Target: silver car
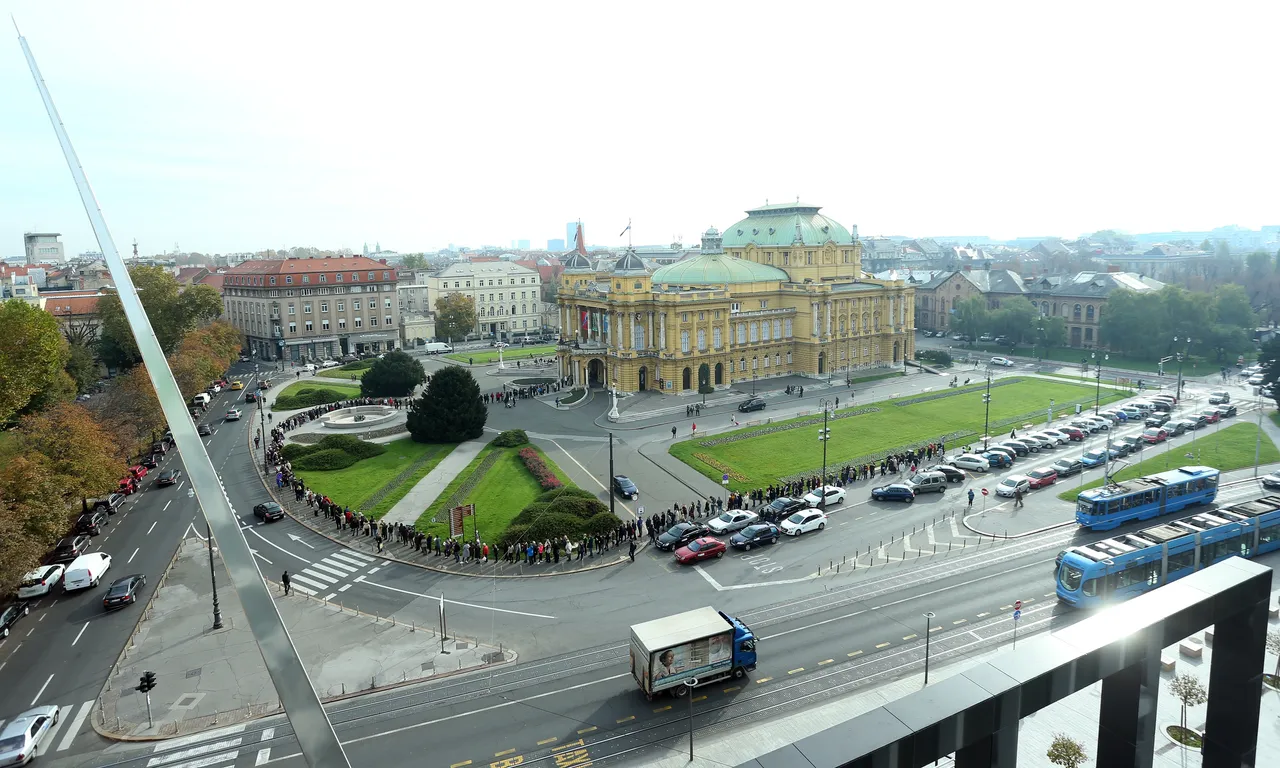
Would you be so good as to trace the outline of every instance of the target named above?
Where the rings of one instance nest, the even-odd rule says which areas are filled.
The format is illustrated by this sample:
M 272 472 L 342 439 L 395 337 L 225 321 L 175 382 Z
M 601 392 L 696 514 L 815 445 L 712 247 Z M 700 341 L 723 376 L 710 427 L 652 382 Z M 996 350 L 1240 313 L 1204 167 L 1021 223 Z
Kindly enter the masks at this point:
M 47 737 L 50 730 L 58 723 L 60 715 L 59 706 L 47 705 L 30 709 L 6 723 L 0 734 L 0 766 L 25 765 L 32 760 L 43 739 Z

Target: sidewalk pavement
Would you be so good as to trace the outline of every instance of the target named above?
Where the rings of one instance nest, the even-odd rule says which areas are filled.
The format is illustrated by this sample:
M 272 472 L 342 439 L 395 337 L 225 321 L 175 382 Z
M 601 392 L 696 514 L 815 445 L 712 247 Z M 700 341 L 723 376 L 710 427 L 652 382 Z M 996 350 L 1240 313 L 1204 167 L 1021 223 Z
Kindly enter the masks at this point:
M 429 508 L 455 477 L 462 473 L 488 443 L 490 436 L 486 435 L 486 439 L 465 441 L 456 446 L 452 452 L 442 460 L 384 515 L 383 521 L 394 524 L 399 523 L 414 524 L 420 515 Z
M 664 744 L 668 756 L 650 763 L 656 768 L 722 768 L 727 765 L 741 765 L 828 728 L 840 726 L 858 716 L 923 688 L 923 672 L 871 687 L 770 722 L 768 727 L 753 729 L 751 738 L 743 738 L 739 730 L 711 729 L 709 734 L 696 734 L 693 763 L 689 761 L 687 737 L 676 738 Z M 1065 733 L 1083 743 L 1091 764 L 1095 762 L 1102 684 L 1098 683 L 1021 720 L 1018 735 L 1018 766 L 1050 766 L 1046 754 L 1055 736 Z M 1180 643 L 1164 649 L 1161 660 L 1174 662 L 1173 668 L 1162 670 L 1157 703 L 1157 728 L 1154 765 L 1158 768 L 1181 768 L 1199 762 L 1195 751 L 1183 748 L 1166 735 L 1166 727 L 1180 724 L 1181 702 L 1170 692 L 1169 684 L 1175 674 L 1193 673 L 1207 689 L 1212 642 L 1204 630 L 1191 637 L 1203 646 L 1200 658 L 1180 654 Z M 1257 755 L 1280 754 L 1280 729 L 1271 726 L 1280 715 L 1280 692 L 1264 684 L 1257 747 Z M 969 669 L 1011 649 L 1011 642 L 1001 642 L 998 646 L 955 662 L 939 664 L 935 658 L 930 670 L 930 680 L 935 683 Z M 1203 733 L 1205 712 L 1204 705 L 1188 708 L 1188 726 Z M 1264 668 L 1268 673 L 1275 668 L 1275 655 L 1268 652 Z M 954 757 L 936 763 L 941 768 L 954 766 Z M 1267 629 L 1280 628 L 1274 612 Z M 1280 590 L 1272 591 L 1271 606 L 1275 606 Z
M 279 701 L 240 603 L 216 549 L 214 556 L 223 629 L 212 630 L 211 591 L 207 544 L 197 536 L 185 539 L 148 605 L 124 608 L 140 614 L 138 629 L 117 662 L 99 699 L 100 713 L 93 718 L 95 728 L 106 737 L 123 740 L 162 739 L 227 725 L 279 711 Z M 444 654 L 436 629 L 408 626 L 298 594 L 285 598 L 279 585 L 271 584 L 280 612 L 316 691 L 324 701 L 516 659 L 515 654 L 454 637 L 446 639 Z M 149 726 L 146 696 L 134 690 L 143 671 L 155 671 L 158 683 L 150 698 L 154 726 Z

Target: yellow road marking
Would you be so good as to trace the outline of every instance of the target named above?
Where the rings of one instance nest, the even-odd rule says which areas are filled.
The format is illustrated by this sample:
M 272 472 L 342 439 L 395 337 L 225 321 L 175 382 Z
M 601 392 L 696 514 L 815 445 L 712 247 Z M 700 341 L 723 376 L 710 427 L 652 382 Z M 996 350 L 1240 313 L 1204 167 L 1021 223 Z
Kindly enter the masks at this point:
M 953 625 L 957 625 L 968 622 L 967 621 L 967 619 L 962 618 L 953 622 Z
M 819 666 L 824 665 L 831 663 L 833 663 L 834 659 L 828 659 L 819 662 Z
M 580 735 L 592 732 L 599 728 L 595 726 L 591 726 L 591 727 L 579 730 L 576 732 Z
M 471 765 L 472 761 L 467 759 L 466 761 L 452 764 L 450 768 L 463 768 L 463 766 Z
M 495 753 L 495 757 L 502 757 L 506 755 L 514 753 L 516 751 L 513 747 L 512 749 L 508 749 L 500 752 Z
M 877 644 L 874 648 L 878 649 L 889 646 L 891 644 L 888 642 L 883 642 L 885 643 Z
M 1027 598 L 1022 601 L 1024 605 L 1033 602 L 1035 602 L 1036 598 Z
M 489 764 L 489 768 L 513 768 L 524 764 L 524 755 L 516 755 L 514 756 L 492 762 Z M 514 750 L 507 750 L 509 752 Z
M 979 618 L 983 618 L 991 614 L 989 613 L 991 612 L 982 612 L 977 614 L 978 619 Z
M 846 655 L 849 657 L 854 657 L 862 654 L 864 652 L 861 650 L 856 650 L 858 651 L 851 652 Z
M 762 684 L 769 681 L 773 679 L 772 677 L 766 677 L 758 679 L 755 682 L 758 684 Z
M 704 695 L 697 697 L 692 700 L 693 702 L 697 702 L 702 701 L 707 699 L 707 695 Z
M 630 721 L 635 719 L 635 716 L 629 716 L 617 719 L 616 722 L 620 724 L 626 722 Z M 670 706 L 666 706 L 668 707 L 653 710 L 656 712 L 664 711 L 666 709 L 670 709 Z
M 1012 609 L 1013 605 L 1005 605 L 1000 607 L 1000 611 L 1004 611 Z
M 788 671 L 787 674 L 793 674 L 804 671 L 804 670 L 803 666 L 802 668 L 798 668 L 794 669 Z
M 584 746 L 584 741 L 580 739 L 573 742 L 567 743 L 553 748 L 553 752 L 562 752 L 567 749 Z
M 558 737 L 551 737 L 537 742 L 537 745 L 540 746 L 552 743 L 558 740 Z
M 940 626 L 929 628 L 929 632 L 935 632 L 940 631 L 943 629 L 941 626 Z
M 914 633 L 901 638 L 905 641 L 906 640 L 910 640 L 916 638 L 918 635 Z
M 740 690 L 740 686 L 735 686 L 729 688 L 723 689 L 723 693 L 729 693 L 734 692 Z

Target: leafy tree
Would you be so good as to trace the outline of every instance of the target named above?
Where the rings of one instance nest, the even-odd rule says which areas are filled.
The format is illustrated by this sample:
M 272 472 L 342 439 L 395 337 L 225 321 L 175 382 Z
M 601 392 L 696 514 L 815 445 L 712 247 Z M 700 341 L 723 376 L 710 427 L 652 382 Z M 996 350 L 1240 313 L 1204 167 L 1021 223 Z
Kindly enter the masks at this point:
M 420 361 L 401 351 L 392 351 L 376 361 L 365 374 L 361 381 L 361 394 L 365 397 L 404 397 L 412 394 L 414 388 L 425 381 L 425 373 Z
M 1213 312 L 1217 322 L 1235 327 L 1252 329 L 1256 323 L 1256 317 L 1248 296 L 1244 288 L 1237 285 L 1223 285 L 1215 288 L 1212 295 L 1213 303 Z
M 47 459 L 47 467 L 67 501 L 103 496 L 116 488 L 121 466 L 127 457 L 122 456 L 113 438 L 86 408 L 74 403 L 61 403 L 39 413 L 24 418 L 19 426 L 24 452 L 41 455 Z
M 1280 408 L 1280 386 L 1274 386 L 1280 378 L 1280 364 L 1276 363 L 1280 360 L 1280 335 L 1263 343 L 1258 354 L 1258 362 L 1266 364 L 1266 368 L 1264 372 L 1264 387 L 1270 386 L 1274 394 L 1274 398 Z
M 216 289 L 205 285 L 183 286 L 163 267 L 140 266 L 131 268 L 130 275 L 138 291 L 156 337 L 165 354 L 173 353 L 187 332 L 217 318 L 222 313 L 222 298 Z M 98 300 L 98 313 L 102 322 L 99 353 L 108 365 L 127 367 L 140 362 L 140 355 L 118 294 L 109 293 Z
M 436 337 L 440 339 L 461 339 L 474 331 L 477 319 L 474 300 L 470 297 L 459 293 L 451 293 L 436 299 Z
M 90 404 L 100 423 L 115 437 L 121 453 L 129 455 L 135 454 L 152 441 L 157 434 L 163 431 L 165 420 L 145 366 L 139 365 L 131 369 L 125 374 L 114 379 L 103 396 L 92 400 Z
M 990 313 L 987 328 L 997 334 L 1008 337 L 1014 345 L 1034 339 L 1035 329 L 1033 325 L 1040 313 L 1037 307 L 1024 297 L 1002 302 L 1000 309 Z
M 1247 256 L 1245 261 L 1248 278 L 1251 283 L 1255 282 L 1262 279 L 1273 271 L 1272 255 L 1264 251 L 1255 251 Z
M 68 343 L 68 356 L 64 369 L 74 382 L 78 393 L 84 393 L 92 386 L 97 379 L 99 374 L 98 365 L 93 350 L 86 344 L 77 341 Z
M 414 253 L 403 256 L 400 263 L 399 268 L 406 270 L 421 270 L 427 268 L 427 263 L 424 255 L 420 253 Z
M 0 371 L 0 422 L 7 421 L 26 407 L 37 394 L 53 386 L 64 384 L 66 375 L 63 371 L 69 353 L 56 319 L 49 313 L 16 299 L 0 303 Z
M 1194 674 L 1186 673 L 1177 675 L 1170 681 L 1169 690 L 1181 703 L 1181 726 L 1183 730 L 1187 730 L 1187 711 L 1189 707 L 1201 705 L 1207 701 L 1207 691 Z
M 1266 642 L 1266 649 L 1277 656 L 1276 666 L 1273 673 L 1273 677 L 1277 678 L 1277 682 L 1280 682 L 1280 630 L 1270 630 L 1267 635 Z
M 0 528 L 4 533 L 0 538 L 0 592 L 10 594 L 24 574 L 39 564 L 43 555 L 66 529 L 72 512 L 68 509 L 56 476 L 50 469 L 48 459 L 41 454 L 19 455 L 12 457 L 0 467 Z
M 1065 318 L 1059 317 L 1046 317 L 1043 326 L 1043 343 L 1048 347 L 1061 347 L 1066 345 L 1068 341 L 1068 333 Z
M 480 437 L 487 419 L 487 410 L 480 398 L 480 388 L 469 370 L 456 366 L 450 366 L 434 374 L 422 395 L 414 401 L 407 419 L 408 430 L 415 441 L 426 443 L 454 443 Z
M 1230 248 L 1226 241 L 1218 241 L 1216 245 L 1215 254 L 1219 259 L 1228 260 L 1231 258 L 1231 253 Z
M 955 312 L 951 326 L 974 339 L 985 331 L 990 321 L 990 313 L 986 301 L 978 296 L 960 302 L 955 305 Z
M 1200 251 L 1207 253 L 1213 252 L 1213 247 L 1211 241 L 1208 239 L 1204 239 L 1201 243 L 1199 247 Z
M 1066 768 L 1080 768 L 1089 759 L 1082 743 L 1064 734 L 1055 734 L 1046 756 L 1052 764 Z

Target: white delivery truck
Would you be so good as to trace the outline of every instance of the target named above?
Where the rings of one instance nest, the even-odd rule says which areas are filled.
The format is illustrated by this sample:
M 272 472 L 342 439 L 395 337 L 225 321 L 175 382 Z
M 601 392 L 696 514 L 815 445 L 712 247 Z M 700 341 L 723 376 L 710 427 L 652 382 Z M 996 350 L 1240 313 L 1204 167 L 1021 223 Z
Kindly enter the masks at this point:
M 427 342 L 424 347 L 425 351 L 430 354 L 437 354 L 448 353 L 453 351 L 452 347 L 448 344 L 443 342 Z
M 731 677 L 740 678 L 756 667 L 756 640 L 750 628 L 739 620 L 711 607 L 706 607 L 632 626 L 630 648 L 632 675 L 648 699 L 665 690 L 677 697 L 685 696 L 691 687 L 697 687 Z

